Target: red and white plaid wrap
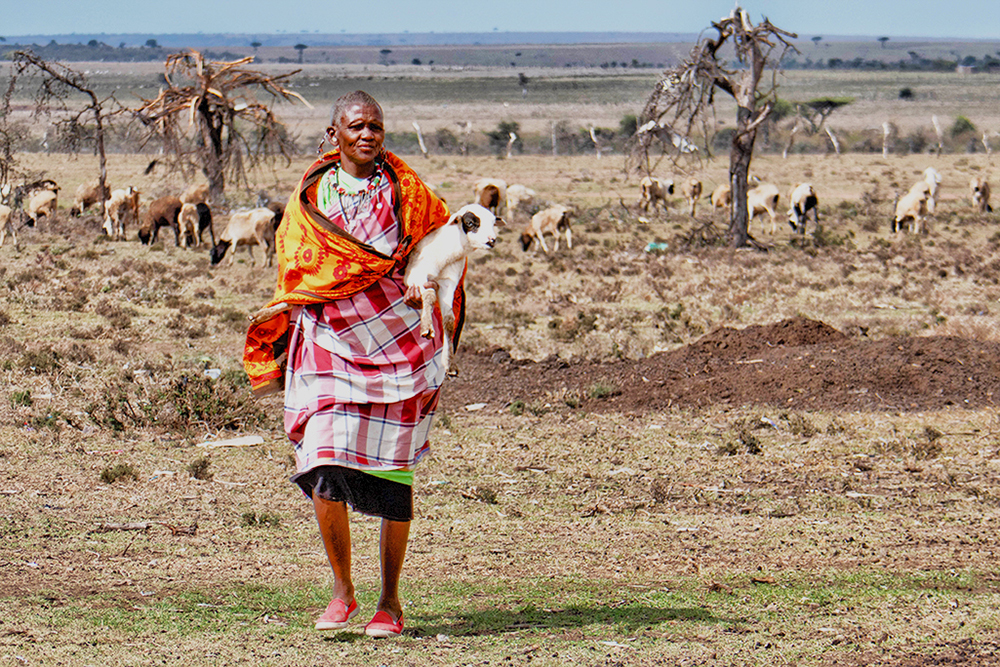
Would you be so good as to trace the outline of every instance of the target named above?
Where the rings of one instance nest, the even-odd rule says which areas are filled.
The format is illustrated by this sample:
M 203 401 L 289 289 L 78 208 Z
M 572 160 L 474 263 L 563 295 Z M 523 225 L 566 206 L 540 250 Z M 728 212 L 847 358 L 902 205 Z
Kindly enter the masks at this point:
M 364 470 L 410 469 L 429 449 L 428 437 L 440 387 L 447 372 L 441 363 L 442 337 L 430 340 L 420 336 L 420 311 L 403 304 L 405 288 L 401 271 L 383 277 L 366 290 L 349 298 L 318 305 L 298 307 L 293 311 L 287 371 L 284 415 L 285 429 L 294 445 L 299 474 L 320 465 L 337 465 Z M 395 250 L 398 240 L 388 179 L 384 179 L 368 220 L 353 220 L 352 231 L 358 238 L 388 253 Z M 339 206 L 324 212 L 336 224 L 345 227 Z M 436 330 L 441 331 L 440 315 L 436 313 Z

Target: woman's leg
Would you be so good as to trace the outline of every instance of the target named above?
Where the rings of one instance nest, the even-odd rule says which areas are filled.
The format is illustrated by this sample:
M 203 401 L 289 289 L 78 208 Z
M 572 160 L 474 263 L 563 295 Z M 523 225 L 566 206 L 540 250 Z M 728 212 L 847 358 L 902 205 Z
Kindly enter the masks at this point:
M 322 499 L 314 494 L 313 499 L 316 515 L 323 543 L 335 578 L 333 597 L 341 599 L 348 606 L 354 599 L 354 587 L 351 575 L 351 544 L 350 529 L 346 503 L 329 501 Z
M 395 521 L 383 519 L 381 524 L 380 543 L 380 556 L 382 575 L 382 589 L 378 605 L 378 610 L 387 612 L 394 620 L 398 620 L 402 612 L 402 606 L 398 594 L 398 586 L 406 551 L 410 526 L 410 521 Z

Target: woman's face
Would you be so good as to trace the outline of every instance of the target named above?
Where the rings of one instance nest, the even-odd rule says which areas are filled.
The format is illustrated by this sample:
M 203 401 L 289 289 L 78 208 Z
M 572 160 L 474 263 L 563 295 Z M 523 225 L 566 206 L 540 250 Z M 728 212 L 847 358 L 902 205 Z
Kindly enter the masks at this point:
M 341 164 L 345 171 L 357 177 L 368 177 L 374 168 L 374 160 L 382 151 L 385 134 L 382 112 L 377 106 L 355 104 L 346 108 L 334 125 L 329 129 L 339 148 L 341 156 Z

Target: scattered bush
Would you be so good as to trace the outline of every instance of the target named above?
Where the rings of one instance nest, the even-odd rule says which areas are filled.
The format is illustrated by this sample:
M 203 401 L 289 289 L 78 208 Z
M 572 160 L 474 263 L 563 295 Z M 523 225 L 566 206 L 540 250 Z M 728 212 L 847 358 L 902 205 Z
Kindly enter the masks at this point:
M 280 524 L 280 517 L 276 514 L 268 512 L 263 512 L 257 513 L 252 511 L 248 511 L 241 514 L 242 525 L 245 527 L 278 527 Z
M 187 465 L 187 471 L 190 476 L 196 479 L 204 481 L 211 481 L 214 475 L 209 470 L 211 463 L 209 457 L 201 456 Z
M 131 465 L 120 463 L 106 468 L 101 472 L 100 477 L 101 481 L 107 484 L 111 484 L 119 480 L 134 481 L 138 480 L 138 470 Z
M 33 401 L 30 390 L 21 390 L 12 392 L 9 397 L 11 406 L 16 407 L 22 406 L 25 407 L 30 407 L 33 403 Z

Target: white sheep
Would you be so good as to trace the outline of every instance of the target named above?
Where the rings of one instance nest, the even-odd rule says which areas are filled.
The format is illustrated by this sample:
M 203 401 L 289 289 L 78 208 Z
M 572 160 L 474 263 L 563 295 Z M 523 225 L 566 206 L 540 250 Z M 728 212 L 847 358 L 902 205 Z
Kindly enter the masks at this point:
M 106 206 L 106 214 L 103 226 L 104 230 L 108 236 L 118 240 L 125 240 L 127 222 L 130 218 L 134 223 L 139 221 L 139 191 L 130 185 L 125 188 L 113 190 Z
M 777 229 L 777 210 L 780 197 L 780 193 L 776 185 L 766 183 L 761 183 L 752 188 L 747 191 L 747 207 L 749 216 L 748 225 L 752 222 L 757 215 L 767 212 L 770 217 L 771 223 L 771 235 L 775 234 Z
M 717 186 L 711 195 L 711 203 L 714 209 L 723 208 L 730 208 L 732 201 L 732 191 L 731 187 L 728 183 L 724 183 Z
M 463 207 L 450 217 L 448 223 L 425 236 L 415 247 L 408 260 L 403 282 L 409 287 L 417 287 L 420 291 L 422 300 L 421 319 L 421 335 L 432 339 L 435 335 L 433 323 L 433 307 L 435 302 L 439 303 L 444 331 L 442 363 L 446 369 L 450 369 L 451 347 L 455 329 L 454 294 L 464 272 L 468 256 L 476 249 L 491 249 L 496 244 L 497 228 L 505 223 L 480 204 L 470 204 Z M 437 289 L 425 286 L 432 282 L 437 282 Z
M 0 247 L 3 247 L 9 231 L 13 241 L 15 249 L 19 247 L 15 229 L 12 218 L 12 209 L 8 206 L 0 204 Z
M 794 185 L 789 195 L 789 203 L 790 207 L 788 211 L 789 223 L 794 231 L 804 234 L 808 219 L 808 212 L 812 210 L 815 223 L 819 225 L 818 212 L 818 200 L 812 183 L 801 183 Z
M 697 201 L 701 196 L 703 188 L 702 184 L 697 178 L 690 178 L 683 182 L 681 193 L 688 202 L 690 207 L 690 215 L 694 218 Z
M 45 189 L 36 192 L 31 195 L 28 206 L 28 214 L 30 221 L 29 226 L 35 226 L 41 217 L 51 218 L 54 214 L 57 208 L 57 191 Z
M 221 262 L 230 246 L 235 246 L 229 263 L 231 267 L 235 262 L 236 249 L 242 246 L 246 248 L 251 258 L 251 265 L 256 266 L 256 260 L 251 249 L 256 245 L 263 246 L 268 266 L 273 265 L 275 243 L 276 219 L 275 212 L 269 208 L 262 207 L 232 214 L 226 228 L 220 237 L 219 241 L 213 248 L 211 252 L 211 263 L 215 265 Z
M 912 231 L 916 234 L 920 234 L 922 230 L 922 222 L 928 214 L 928 191 L 924 188 L 912 188 L 909 192 L 897 201 L 895 208 L 895 213 L 891 227 L 894 234 L 903 231 L 905 223 L 912 221 Z
M 570 219 L 573 211 L 562 205 L 554 205 L 533 215 L 528 226 L 520 238 L 523 250 L 527 252 L 533 241 L 537 239 L 543 250 L 547 255 L 549 251 L 544 239 L 544 234 L 551 234 L 554 239 L 554 251 L 558 251 L 560 232 L 565 232 L 568 248 L 572 249 L 572 235 L 570 225 Z
M 939 187 L 942 181 L 941 175 L 932 167 L 929 167 L 923 171 L 923 181 L 926 183 L 928 195 L 927 200 L 927 213 L 932 215 L 935 211 Z M 921 184 L 919 182 L 913 187 L 917 187 Z
M 506 199 L 506 210 L 511 222 L 515 222 L 515 216 L 522 211 L 526 214 L 528 209 L 534 203 L 537 193 L 532 189 L 520 184 L 512 184 L 507 188 Z
M 69 211 L 71 216 L 78 217 L 88 208 L 101 200 L 101 191 L 99 179 L 94 179 L 93 181 L 81 184 L 76 190 L 74 198 L 74 202 Z

